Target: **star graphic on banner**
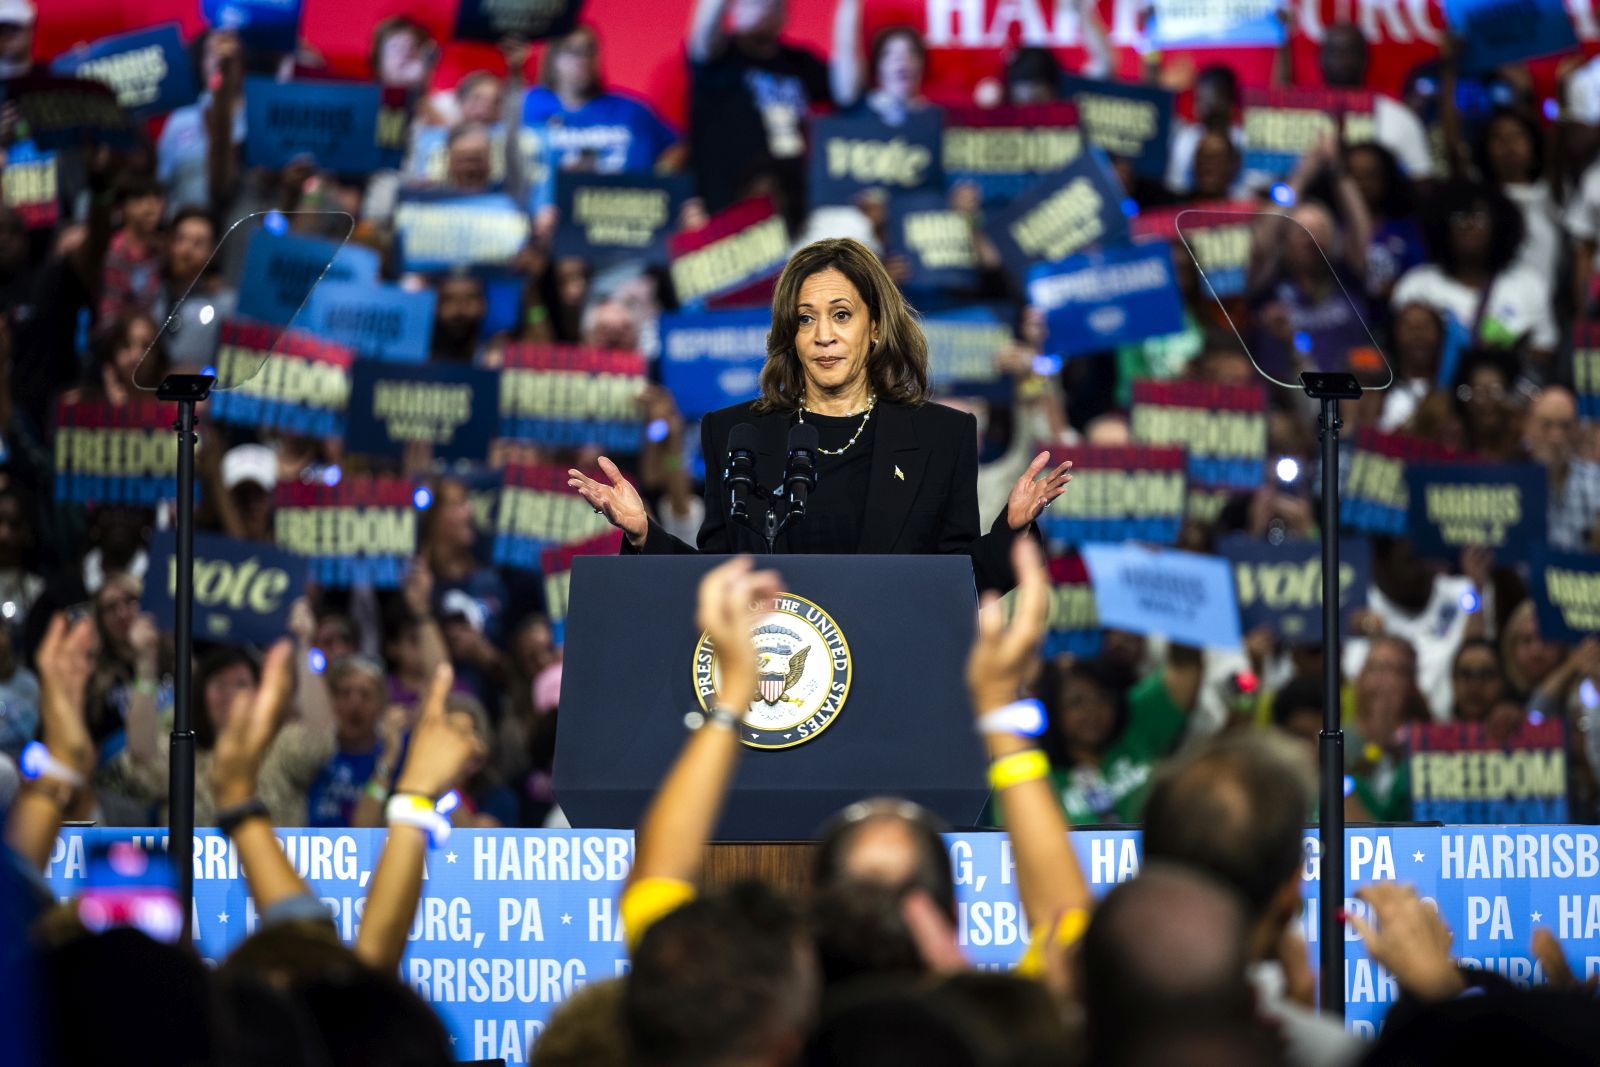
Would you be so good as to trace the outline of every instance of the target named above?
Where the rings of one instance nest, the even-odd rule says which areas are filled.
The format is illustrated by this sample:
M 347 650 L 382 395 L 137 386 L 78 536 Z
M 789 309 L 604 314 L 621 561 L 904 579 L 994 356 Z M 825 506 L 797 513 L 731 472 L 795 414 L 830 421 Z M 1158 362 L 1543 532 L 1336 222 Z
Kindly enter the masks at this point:
M 1538 923 L 1542 922 L 1542 913 L 1538 911 L 1534 911 L 1531 915 L 1531 921 L 1534 923 Z
M 1420 851 L 1414 852 L 1412 857 L 1415 862 L 1420 863 L 1424 861 L 1424 853 Z
M 563 913 L 560 917 L 562 925 L 570 925 L 574 916 L 568 913 Z
M 457 1039 L 454 1035 L 450 1035 L 449 1040 L 452 1046 L 456 1045 Z
M 224 925 L 228 923 L 229 917 L 228 913 L 224 911 L 218 914 L 218 922 Z
M 446 853 L 445 858 L 447 863 L 452 864 L 456 863 L 458 858 L 457 853 L 451 851 Z

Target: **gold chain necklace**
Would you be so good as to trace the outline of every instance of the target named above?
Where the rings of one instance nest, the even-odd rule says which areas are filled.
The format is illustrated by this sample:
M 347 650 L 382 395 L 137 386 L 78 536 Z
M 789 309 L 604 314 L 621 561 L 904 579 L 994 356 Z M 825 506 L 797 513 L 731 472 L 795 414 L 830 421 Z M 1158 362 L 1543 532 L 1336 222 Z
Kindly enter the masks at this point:
M 818 447 L 820 453 L 830 456 L 839 456 L 848 450 L 860 437 L 871 417 L 876 401 L 876 394 L 869 394 L 869 399 L 866 406 L 862 411 L 862 421 L 853 435 L 845 445 L 835 450 Z M 799 404 L 797 416 L 799 423 L 803 424 L 806 410 L 803 398 Z M 855 413 L 843 417 L 852 417 Z

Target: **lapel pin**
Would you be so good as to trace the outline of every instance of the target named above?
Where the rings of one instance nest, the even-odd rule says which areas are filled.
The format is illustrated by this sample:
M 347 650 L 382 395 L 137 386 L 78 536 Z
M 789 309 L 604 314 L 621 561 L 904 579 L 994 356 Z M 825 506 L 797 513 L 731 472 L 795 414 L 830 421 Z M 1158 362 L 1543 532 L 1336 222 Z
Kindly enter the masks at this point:
M 894 477 L 899 480 L 904 481 L 905 476 L 897 464 L 893 469 Z

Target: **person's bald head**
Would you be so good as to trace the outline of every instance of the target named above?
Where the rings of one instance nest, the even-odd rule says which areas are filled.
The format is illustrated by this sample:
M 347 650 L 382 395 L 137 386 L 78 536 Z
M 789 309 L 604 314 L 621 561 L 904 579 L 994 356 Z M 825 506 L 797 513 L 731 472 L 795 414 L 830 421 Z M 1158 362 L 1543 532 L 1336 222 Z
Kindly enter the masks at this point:
M 1531 458 L 1548 468 L 1564 468 L 1577 448 L 1578 438 L 1578 409 L 1575 395 L 1563 386 L 1551 385 L 1541 390 L 1528 407 L 1525 424 L 1525 443 Z

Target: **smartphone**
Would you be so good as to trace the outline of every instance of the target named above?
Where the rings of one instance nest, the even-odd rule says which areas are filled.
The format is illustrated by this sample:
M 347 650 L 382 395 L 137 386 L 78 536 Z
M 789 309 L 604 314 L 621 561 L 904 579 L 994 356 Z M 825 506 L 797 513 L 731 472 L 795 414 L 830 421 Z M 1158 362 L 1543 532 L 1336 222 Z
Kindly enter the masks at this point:
M 84 887 L 77 898 L 77 912 L 85 927 L 95 934 L 116 927 L 132 927 L 159 941 L 173 943 L 180 937 L 183 916 L 177 890 L 176 874 L 168 855 L 162 851 L 148 851 L 131 841 L 113 841 L 92 846 L 87 861 Z

